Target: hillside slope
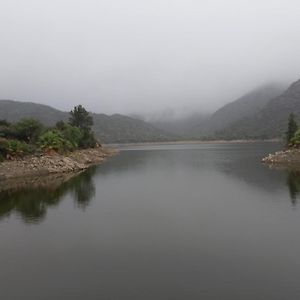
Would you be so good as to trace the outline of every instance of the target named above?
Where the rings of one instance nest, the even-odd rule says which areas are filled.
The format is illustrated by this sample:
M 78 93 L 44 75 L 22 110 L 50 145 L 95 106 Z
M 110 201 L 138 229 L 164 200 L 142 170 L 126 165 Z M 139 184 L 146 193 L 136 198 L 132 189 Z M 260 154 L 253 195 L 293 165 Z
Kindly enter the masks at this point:
M 46 105 L 29 102 L 22 102 L 10 100 L 0 100 L 0 119 L 6 119 L 7 121 L 14 122 L 19 120 L 23 118 L 32 118 L 40 120 L 43 124 L 48 126 L 53 125 L 57 122 L 61 120 L 67 120 L 69 116 L 68 117 L 68 113 L 61 111 Z
M 201 125 L 201 128 L 194 128 L 194 131 L 198 130 L 203 135 L 213 135 L 217 131 L 224 129 L 237 122 L 254 115 L 259 113 L 267 104 L 270 100 L 278 96 L 283 92 L 283 88 L 273 84 L 260 87 L 248 93 L 236 100 L 232 102 L 225 105 L 215 112 L 205 123 Z
M 176 139 L 176 137 L 143 121 L 128 117 L 123 115 L 117 114 L 110 116 L 103 114 L 92 114 L 94 121 L 93 129 L 98 139 L 103 143 L 116 143 L 139 142 L 167 141 Z M 49 106 L 35 103 L 14 101 L 10 100 L 0 100 L 0 119 L 4 119 L 11 122 L 17 121 L 23 118 L 34 118 L 39 120 L 47 126 L 52 126 L 57 122 L 61 120 L 67 121 L 69 117 L 69 113 L 55 109 Z
M 196 127 L 198 128 L 209 119 L 210 115 L 209 114 L 199 113 L 194 113 L 194 114 L 176 119 L 166 119 L 164 120 L 163 118 L 156 120 L 150 120 L 149 123 L 150 123 L 155 127 L 171 133 L 174 134 L 179 135 L 183 138 L 181 139 L 186 139 L 193 138 L 194 136 L 194 128 Z
M 283 137 L 286 130 L 288 117 L 290 113 L 294 113 L 299 119 L 300 113 L 300 80 L 295 82 L 285 91 L 279 96 L 272 99 L 257 113 L 235 122 L 216 133 L 216 137 L 223 137 L 231 139 L 246 138 L 251 138 L 255 139 L 260 138 L 272 138 Z

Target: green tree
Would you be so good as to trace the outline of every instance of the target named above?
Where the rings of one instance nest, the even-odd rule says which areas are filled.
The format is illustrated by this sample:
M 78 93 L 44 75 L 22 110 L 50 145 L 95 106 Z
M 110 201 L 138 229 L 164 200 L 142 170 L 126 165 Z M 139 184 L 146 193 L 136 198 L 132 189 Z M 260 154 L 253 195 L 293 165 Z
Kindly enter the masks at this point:
M 71 125 L 69 124 L 64 124 L 64 126 L 61 131 L 63 138 L 70 142 L 70 145 L 71 143 L 73 149 L 74 149 L 78 148 L 84 135 L 83 131 L 79 128 Z
M 292 137 L 289 143 L 289 146 L 295 147 L 299 147 L 300 145 L 300 129 L 298 129 L 294 135 L 293 138 Z
M 83 136 L 81 140 L 80 141 L 79 146 L 82 148 L 92 148 L 96 147 L 97 143 L 97 141 L 92 131 L 90 130 L 84 130 L 83 132 Z
M 82 105 L 77 105 L 79 106 L 75 106 L 73 110 L 70 112 L 70 116 L 69 121 L 70 125 L 78 127 L 83 130 L 89 130 L 93 124 L 93 119 Z
M 93 119 L 85 109 L 82 105 L 79 105 L 74 107 L 74 108 L 70 113 L 69 124 L 73 126 L 78 127 L 82 132 L 82 136 L 79 142 L 79 147 L 84 148 L 92 148 L 96 146 L 97 142 L 95 137 L 91 129 L 91 127 L 93 124 Z
M 18 122 L 13 125 L 13 133 L 16 139 L 22 140 L 26 142 L 33 142 L 37 140 L 42 131 L 43 127 L 43 125 L 37 120 L 31 118 L 25 119 L 24 119 Z
M 288 129 L 286 133 L 286 136 L 287 144 L 289 144 L 291 140 L 294 136 L 298 129 L 298 126 L 295 120 L 295 117 L 293 113 L 292 112 L 289 116 L 288 123 Z
M 65 128 L 66 124 L 65 122 L 61 120 L 62 121 L 58 121 L 55 126 L 58 130 L 63 130 Z

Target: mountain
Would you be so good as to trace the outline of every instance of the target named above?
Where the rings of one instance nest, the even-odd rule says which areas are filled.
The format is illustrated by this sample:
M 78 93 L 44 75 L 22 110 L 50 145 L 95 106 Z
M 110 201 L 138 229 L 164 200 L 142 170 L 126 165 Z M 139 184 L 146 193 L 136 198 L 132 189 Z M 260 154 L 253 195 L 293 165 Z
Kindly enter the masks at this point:
M 215 112 L 206 122 L 201 124 L 201 126 L 196 127 L 192 130 L 203 136 L 214 136 L 215 133 L 230 127 L 231 125 L 241 121 L 248 117 L 253 116 L 257 114 L 267 105 L 270 100 L 279 95 L 283 92 L 283 88 L 277 85 L 273 84 L 269 84 L 256 89 L 248 93 L 234 101 L 225 105 Z
M 92 114 L 94 122 L 93 129 L 98 139 L 103 143 L 117 143 L 140 142 L 145 142 L 168 141 L 176 139 L 175 136 L 164 131 L 156 128 L 152 125 L 146 122 L 122 115 L 116 114 L 110 116 L 103 114 Z M 28 102 L 23 102 L 8 100 L 0 100 L 0 119 L 4 119 L 11 122 L 17 121 L 23 118 L 34 118 L 39 120 L 47 126 L 53 126 L 57 122 L 61 120 L 67 121 L 69 117 L 69 113 L 58 110 L 46 105 Z
M 194 128 L 199 126 L 208 120 L 209 116 L 208 114 L 200 113 L 195 113 L 184 117 L 172 119 L 165 119 L 163 118 L 150 120 L 149 123 L 150 123 L 155 127 L 171 133 L 177 135 L 179 135 L 184 139 L 193 137 L 193 130 Z
M 176 136 L 157 128 L 146 122 L 126 116 L 118 114 L 116 114 L 109 116 L 102 114 L 93 114 L 94 124 L 93 128 L 98 138 L 102 141 L 106 143 L 119 143 L 142 142 L 151 142 L 168 141 L 175 140 L 178 138 Z
M 265 106 L 260 111 L 255 114 L 250 115 L 231 124 L 216 133 L 216 136 L 222 136 L 229 139 L 250 138 L 254 139 L 263 138 L 274 138 L 283 137 L 286 130 L 288 117 L 290 113 L 294 113 L 299 119 L 300 115 L 300 80 L 299 80 L 290 85 L 290 87 L 280 95 L 269 100 Z
M 53 125 L 57 122 L 61 120 L 67 120 L 69 116 L 68 117 L 68 113 L 60 111 L 49 106 L 30 102 L 23 102 L 8 100 L 0 100 L 0 119 L 6 119 L 7 121 L 14 122 L 19 120 L 23 118 L 32 118 L 40 120 L 44 125 L 48 126 Z

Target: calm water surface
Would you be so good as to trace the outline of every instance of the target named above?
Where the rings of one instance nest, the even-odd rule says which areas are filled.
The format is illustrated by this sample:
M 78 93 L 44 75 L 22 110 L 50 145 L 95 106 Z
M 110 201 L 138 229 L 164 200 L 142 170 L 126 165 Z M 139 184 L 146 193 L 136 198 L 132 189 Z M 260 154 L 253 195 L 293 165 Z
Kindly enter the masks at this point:
M 48 185 L 39 186 L 19 184 L 18 189 L 6 187 L 0 194 L 0 299 L 51 300 L 88 299 L 136 299 L 143 300 L 194 299 L 247 300 L 268 299 L 289 300 L 300 299 L 300 207 L 298 203 L 300 187 L 300 175 L 296 172 L 270 170 L 259 162 L 265 154 L 280 149 L 281 145 L 273 143 L 254 143 L 250 144 L 213 144 L 145 146 L 124 148 L 119 155 L 105 163 L 61 184 L 49 181 Z

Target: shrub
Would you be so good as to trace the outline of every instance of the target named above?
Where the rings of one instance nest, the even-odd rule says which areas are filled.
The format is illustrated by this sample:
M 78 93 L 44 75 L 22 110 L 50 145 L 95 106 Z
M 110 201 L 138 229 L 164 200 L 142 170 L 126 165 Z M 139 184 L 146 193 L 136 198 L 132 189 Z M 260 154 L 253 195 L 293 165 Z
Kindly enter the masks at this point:
M 13 127 L 13 131 L 15 138 L 28 142 L 33 142 L 37 141 L 38 137 L 41 133 L 43 128 L 43 126 L 39 121 L 34 119 L 28 118 L 29 119 L 24 119 L 16 123 L 11 127 Z
M 16 140 L 7 140 L 6 145 L 6 150 L 7 154 L 9 154 L 13 156 L 23 156 L 30 153 L 31 151 L 29 145 L 24 142 Z
M 13 126 L 9 124 L 2 121 L 0 121 L 0 137 L 5 138 L 14 138 L 15 136 L 14 129 L 13 131 Z
M 39 138 L 38 144 L 42 150 L 54 150 L 60 152 L 68 150 L 70 150 L 73 148 L 71 143 L 63 138 L 62 133 L 59 131 L 55 129 L 44 132 Z

